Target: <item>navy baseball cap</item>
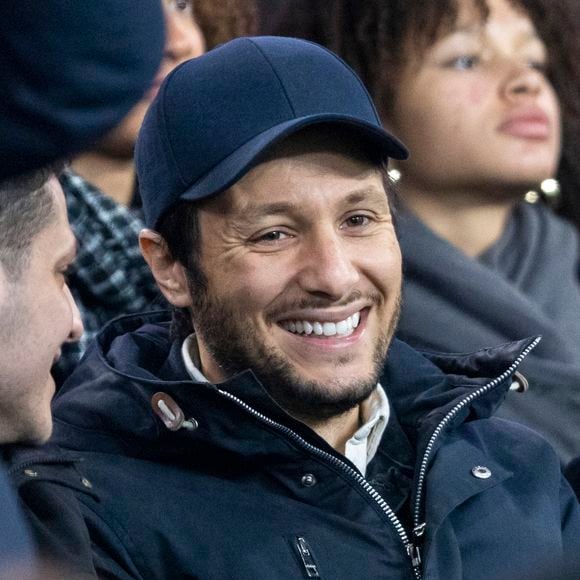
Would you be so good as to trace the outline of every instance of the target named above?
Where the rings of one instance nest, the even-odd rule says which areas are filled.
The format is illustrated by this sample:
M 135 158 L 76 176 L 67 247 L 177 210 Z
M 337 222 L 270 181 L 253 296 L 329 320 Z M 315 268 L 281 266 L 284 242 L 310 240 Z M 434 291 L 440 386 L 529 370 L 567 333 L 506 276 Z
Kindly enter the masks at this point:
M 236 39 L 179 66 L 167 77 L 146 116 L 137 142 L 135 156 L 140 191 L 147 226 L 155 228 L 166 211 L 182 200 L 200 200 L 220 193 L 236 182 L 258 163 L 261 155 L 274 144 L 305 127 L 317 124 L 336 124 L 350 129 L 385 158 L 405 159 L 408 153 L 403 145 L 383 129 L 369 94 L 356 74 L 338 56 L 313 42 L 289 38 L 265 37 Z
M 95 140 L 117 124 L 139 100 L 150 86 L 161 62 L 164 43 L 164 18 L 162 2 L 157 0 L 0 0 L 0 180 L 36 168 L 94 145 Z

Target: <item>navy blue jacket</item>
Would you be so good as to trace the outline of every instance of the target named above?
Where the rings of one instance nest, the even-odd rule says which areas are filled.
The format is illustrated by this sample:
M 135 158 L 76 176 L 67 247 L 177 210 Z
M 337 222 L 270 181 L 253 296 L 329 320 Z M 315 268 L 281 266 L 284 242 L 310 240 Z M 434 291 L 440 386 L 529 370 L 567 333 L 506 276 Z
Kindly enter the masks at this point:
M 32 544 L 23 516 L 17 506 L 16 494 L 9 482 L 2 459 L 3 450 L 0 446 L 0 580 L 18 577 L 20 580 L 32 579 L 36 571 Z
M 346 459 L 303 424 L 289 417 L 268 395 L 249 370 L 219 385 L 192 383 L 179 357 L 180 343 L 170 341 L 166 313 L 117 320 L 108 327 L 62 389 L 55 402 L 55 442 L 68 450 L 38 457 L 36 487 L 61 502 L 76 548 L 79 577 L 93 569 L 106 578 L 174 579 L 179 578 L 228 579 L 351 578 L 506 579 L 525 578 L 546 565 L 554 566 L 580 552 L 580 509 L 568 484 L 562 477 L 558 457 L 541 437 L 523 426 L 490 417 L 505 396 L 519 362 L 534 345 L 533 339 L 462 357 L 442 356 L 426 358 L 399 341 L 393 342 L 381 380 L 401 425 L 418 454 L 411 501 L 413 524 L 403 525 L 381 495 L 385 482 L 383 445 L 369 466 L 366 478 Z M 169 394 L 184 415 L 173 408 L 176 419 L 167 426 L 153 410 L 155 393 Z M 80 547 L 87 531 L 92 543 L 92 562 L 86 562 L 86 550 Z M 19 458 L 12 471 L 22 480 Z

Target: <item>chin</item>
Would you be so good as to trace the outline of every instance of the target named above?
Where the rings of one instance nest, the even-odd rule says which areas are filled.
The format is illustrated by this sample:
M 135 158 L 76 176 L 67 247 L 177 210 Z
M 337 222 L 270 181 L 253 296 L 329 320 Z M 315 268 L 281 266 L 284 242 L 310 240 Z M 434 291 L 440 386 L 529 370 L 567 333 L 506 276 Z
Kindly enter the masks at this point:
M 21 442 L 32 445 L 41 445 L 47 442 L 50 438 L 52 434 L 52 421 L 49 427 L 43 427 L 36 430 L 35 432 L 31 433 L 29 437 L 24 438 Z
M 49 408 L 48 413 L 43 416 L 34 415 L 29 422 L 29 427 L 27 431 L 23 433 L 18 442 L 33 445 L 40 445 L 46 443 L 51 437 L 53 429 L 53 422 L 51 413 Z

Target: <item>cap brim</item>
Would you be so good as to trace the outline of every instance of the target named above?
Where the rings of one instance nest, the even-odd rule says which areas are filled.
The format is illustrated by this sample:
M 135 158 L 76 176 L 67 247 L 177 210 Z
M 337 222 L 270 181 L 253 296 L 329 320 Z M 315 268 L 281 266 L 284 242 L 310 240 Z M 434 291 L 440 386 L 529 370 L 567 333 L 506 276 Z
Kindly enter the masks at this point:
M 399 141 L 380 127 L 364 122 L 359 119 L 341 115 L 319 114 L 291 120 L 280 124 L 267 130 L 253 138 L 215 166 L 179 197 L 183 200 L 200 200 L 218 194 L 240 180 L 257 162 L 262 154 L 278 142 L 305 127 L 320 124 L 327 124 L 337 125 L 349 128 L 353 134 L 361 137 L 370 144 L 377 147 L 377 153 L 386 157 L 404 161 L 408 156 L 408 152 L 405 146 Z

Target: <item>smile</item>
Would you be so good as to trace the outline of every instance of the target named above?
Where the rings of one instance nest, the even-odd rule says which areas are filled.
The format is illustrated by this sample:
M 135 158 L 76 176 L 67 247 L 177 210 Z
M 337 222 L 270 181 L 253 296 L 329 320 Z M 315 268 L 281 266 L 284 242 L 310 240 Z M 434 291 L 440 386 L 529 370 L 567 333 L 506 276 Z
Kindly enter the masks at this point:
M 281 322 L 280 325 L 286 330 L 295 334 L 323 336 L 329 337 L 334 336 L 341 336 L 345 337 L 351 335 L 358 326 L 360 321 L 360 311 L 341 321 L 337 322 L 312 321 L 300 320 L 290 320 Z

